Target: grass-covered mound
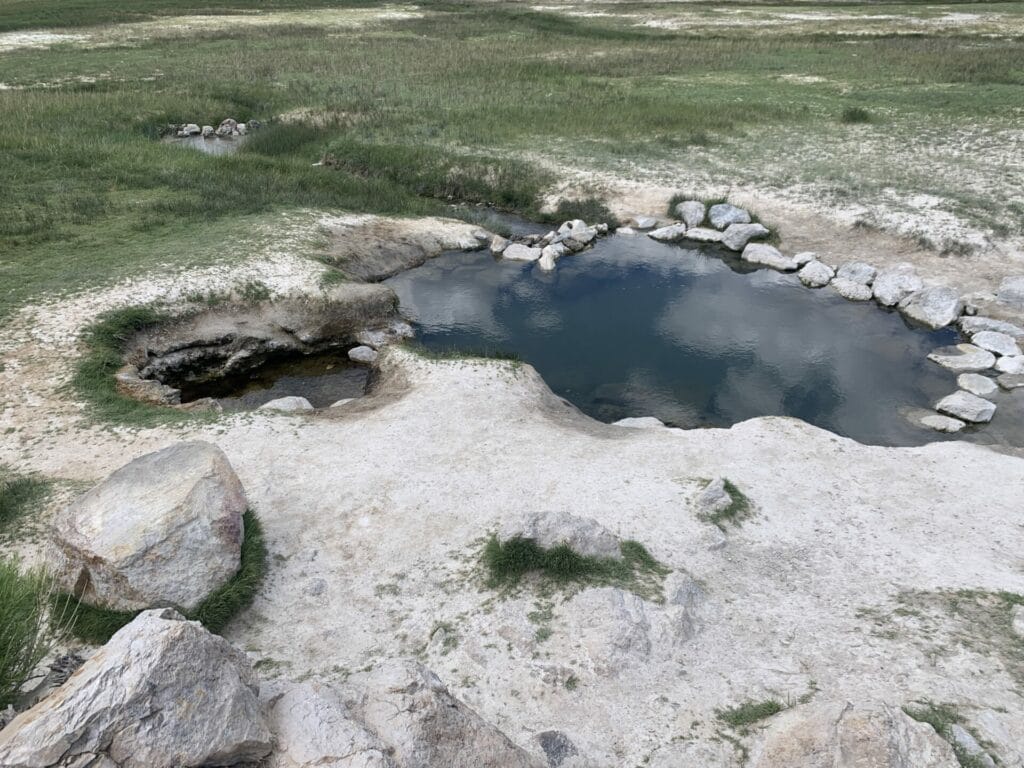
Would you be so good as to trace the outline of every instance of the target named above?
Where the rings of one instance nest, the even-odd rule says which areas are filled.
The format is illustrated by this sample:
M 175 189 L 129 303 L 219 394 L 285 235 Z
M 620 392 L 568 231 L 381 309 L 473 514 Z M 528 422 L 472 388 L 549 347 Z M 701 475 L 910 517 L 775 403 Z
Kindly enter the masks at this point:
M 235 615 L 250 605 L 262 582 L 266 569 L 267 552 L 261 524 L 251 510 L 244 513 L 244 536 L 241 548 L 241 560 L 239 570 L 229 581 L 206 597 L 195 610 L 183 613 L 188 619 L 199 621 L 210 631 L 219 633 Z M 62 593 L 52 597 L 52 615 L 63 617 L 71 634 L 86 642 L 99 645 L 107 642 L 114 633 L 135 618 L 141 612 L 123 612 L 87 605 L 68 594 Z

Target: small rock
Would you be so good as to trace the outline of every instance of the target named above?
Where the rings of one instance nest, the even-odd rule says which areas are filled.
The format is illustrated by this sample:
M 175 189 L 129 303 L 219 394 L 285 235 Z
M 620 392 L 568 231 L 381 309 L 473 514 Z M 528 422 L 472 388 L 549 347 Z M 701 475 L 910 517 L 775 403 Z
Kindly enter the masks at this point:
M 752 263 L 765 265 L 783 271 L 793 271 L 797 268 L 795 261 L 790 257 L 786 257 L 774 246 L 758 243 L 751 243 L 746 246 L 742 253 L 742 260 Z
M 215 135 L 215 130 L 212 126 L 206 125 L 201 128 L 201 135 L 205 138 L 209 138 Z
M 814 260 L 817 260 L 817 254 L 814 252 L 801 252 L 794 255 L 793 259 L 798 267 L 802 267 Z
M 632 219 L 635 229 L 645 230 L 652 229 L 657 226 L 657 219 L 645 216 L 639 216 Z
M 962 303 L 957 292 L 950 288 L 943 286 L 939 286 L 923 289 L 904 298 L 898 305 L 900 312 L 909 318 L 933 329 L 942 328 L 954 322 L 960 315 L 962 308 Z
M 502 254 L 510 244 L 509 240 L 497 234 L 491 241 L 490 248 L 493 254 L 498 255 Z
M 996 362 L 996 358 L 992 353 L 970 344 L 963 343 L 952 347 L 944 347 L 936 350 L 928 355 L 928 359 L 950 370 L 957 372 L 975 372 L 990 369 Z
M 722 237 L 722 243 L 728 248 L 737 252 L 742 251 L 749 241 L 755 238 L 763 237 L 769 234 L 768 228 L 758 223 L 751 223 L 747 224 L 730 224 L 725 230 Z
M 1017 604 L 1013 607 L 1011 617 L 1011 627 L 1013 632 L 1019 637 L 1024 638 L 1024 605 Z
M 676 215 L 685 223 L 688 228 L 697 227 L 703 223 L 706 215 L 706 207 L 702 202 L 694 200 L 690 200 L 679 203 L 676 207 L 675 210 Z
M 723 230 L 731 224 L 747 224 L 751 222 L 750 214 L 746 210 L 727 203 L 712 205 L 708 213 L 708 217 L 710 222 L 716 229 Z
M 813 288 L 819 288 L 829 284 L 833 278 L 835 273 L 832 268 L 820 261 L 816 260 L 812 260 L 805 265 L 798 273 L 798 277 L 805 286 Z
M 861 262 L 848 262 L 838 267 L 836 274 L 836 280 L 843 280 L 867 286 L 871 285 L 877 273 L 876 268 L 868 264 Z
M 187 124 L 182 128 L 182 132 L 186 135 L 197 135 L 201 134 L 202 130 L 199 125 L 195 124 Z
M 854 301 L 866 301 L 872 299 L 872 291 L 869 285 L 845 278 L 837 277 L 831 281 L 831 286 L 838 293 L 846 299 Z
M 540 258 L 537 263 L 540 270 L 544 272 L 550 272 L 556 270 L 556 261 L 554 253 L 551 249 L 551 246 L 546 246 L 543 250 Z
M 542 254 L 542 248 L 529 246 L 518 243 L 512 243 L 505 248 L 501 254 L 504 259 L 530 262 L 539 260 Z
M 696 242 L 712 243 L 721 242 L 723 237 L 723 233 L 713 229 L 697 227 L 697 228 L 688 229 L 684 235 L 684 239 Z
M 288 396 L 272 400 L 260 406 L 259 410 L 275 411 L 282 412 L 294 412 L 311 411 L 315 409 L 306 398 L 298 396 Z
M 981 316 L 961 317 L 958 324 L 963 333 L 971 334 L 983 331 L 994 331 L 1008 335 L 1017 340 L 1024 340 L 1024 328 L 1011 323 Z
M 725 482 L 723 478 L 717 478 L 709 481 L 701 493 L 697 498 L 697 506 L 702 514 L 714 514 L 727 508 L 734 502 L 725 486 Z
M 597 223 L 594 227 L 598 234 L 598 235 L 602 236 L 607 235 L 609 231 L 609 227 L 607 223 Z
M 996 405 L 989 401 L 964 391 L 958 391 L 939 401 L 935 407 L 940 412 L 971 423 L 985 423 L 990 421 L 996 409 Z
M 613 426 L 644 429 L 655 428 L 665 428 L 664 423 L 655 417 L 647 416 L 645 417 L 629 417 L 613 422 Z
M 971 342 L 977 346 L 1002 356 L 1020 356 L 1022 353 L 1020 348 L 1016 341 L 1009 335 L 995 331 L 979 331 L 971 337 Z
M 955 433 L 960 431 L 967 425 L 961 420 L 939 414 L 932 414 L 921 418 L 921 424 L 939 432 L 948 433 Z
M 888 307 L 896 306 L 899 302 L 916 292 L 922 290 L 924 286 L 923 282 L 917 275 L 912 265 L 906 264 L 902 264 L 882 270 L 877 273 L 872 284 L 874 298 L 880 305 Z
M 348 351 L 348 358 L 354 362 L 365 364 L 371 364 L 375 363 L 378 357 L 378 352 L 368 346 L 361 345 L 353 348 Z
M 998 301 L 1015 307 L 1024 308 L 1024 275 L 1006 277 L 1002 280 L 996 294 Z
M 528 513 L 503 523 L 497 538 L 502 542 L 517 538 L 532 540 L 537 546 L 547 549 L 565 544 L 579 554 L 588 556 L 620 559 L 622 555 L 619 540 L 613 533 L 593 519 L 559 511 L 555 512 Z
M 1024 374 L 1024 356 L 1010 356 L 999 358 L 995 363 L 995 367 L 1000 373 L 1021 375 L 1019 374 Z
M 566 759 L 578 755 L 578 749 L 564 732 L 551 730 L 538 733 L 535 737 L 546 757 L 549 768 L 559 768 Z
M 685 224 L 675 224 L 653 230 L 647 233 L 649 237 L 661 242 L 675 243 L 682 239 L 686 234 L 687 228 Z
M 991 378 L 975 373 L 964 373 L 957 377 L 957 384 L 960 389 L 981 397 L 986 397 L 994 393 L 998 390 L 998 386 Z
M 218 137 L 224 138 L 229 137 L 237 133 L 237 122 L 231 118 L 227 118 L 221 122 L 215 132 Z
M 997 379 L 999 386 L 1008 391 L 1011 391 L 1019 388 L 1024 387 L 1024 374 L 1011 374 L 1007 373 L 999 376 Z
M 236 127 L 237 132 L 241 135 L 246 135 L 248 131 L 248 125 L 245 123 L 238 123 Z

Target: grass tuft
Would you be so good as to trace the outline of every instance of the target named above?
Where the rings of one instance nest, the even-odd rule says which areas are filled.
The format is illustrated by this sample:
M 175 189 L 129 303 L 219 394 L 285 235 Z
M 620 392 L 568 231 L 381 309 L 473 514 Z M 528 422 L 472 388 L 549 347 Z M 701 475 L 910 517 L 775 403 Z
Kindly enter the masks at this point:
M 734 729 L 744 732 L 752 725 L 785 710 L 785 706 L 774 698 L 761 701 L 749 701 L 735 707 L 715 711 L 719 720 Z
M 953 725 L 964 727 L 963 722 L 956 707 L 949 704 L 939 704 L 928 701 L 921 701 L 918 706 L 904 706 L 904 712 L 913 719 L 932 726 L 938 735 L 949 742 L 961 768 L 984 768 L 987 764 L 980 755 L 973 755 L 969 753 L 958 743 L 952 738 L 950 730 Z
M 485 544 L 482 559 L 489 576 L 488 587 L 516 587 L 524 576 L 532 572 L 557 585 L 577 584 L 618 586 L 644 596 L 657 596 L 660 592 L 660 583 L 670 570 L 652 557 L 643 545 L 635 541 L 621 542 L 622 559 L 602 558 L 583 555 L 564 544 L 544 549 L 532 539 L 516 537 L 503 542 L 493 535 Z
M 0 560 L 0 711 L 13 703 L 21 687 L 29 678 L 33 670 L 46 654 L 49 648 L 46 638 L 46 600 L 48 592 L 48 581 L 41 571 L 33 571 L 21 574 L 17 560 Z
M 46 481 L 32 475 L 15 475 L 0 467 L 0 532 L 20 518 L 34 505 L 42 500 L 49 492 L 50 484 Z
M 228 582 L 213 592 L 192 612 L 181 611 L 188 619 L 198 621 L 212 632 L 220 633 L 231 619 L 250 604 L 258 591 L 266 571 L 266 547 L 261 524 L 250 509 L 243 514 L 244 536 L 241 548 L 241 558 L 239 570 Z M 52 597 L 52 614 L 68 616 L 68 631 L 81 640 L 96 645 L 106 643 L 114 633 L 134 619 L 141 611 L 123 612 L 85 604 L 65 592 Z
M 600 198 L 588 197 L 583 199 L 573 200 L 561 200 L 555 210 L 540 217 L 543 222 L 560 223 L 568 220 L 579 219 L 591 225 L 602 223 L 608 224 L 610 230 L 617 227 L 617 218 Z
M 715 525 L 725 533 L 728 526 L 738 527 L 753 514 L 753 507 L 748 497 L 733 483 L 729 479 L 724 479 L 723 483 L 726 492 L 731 499 L 731 503 L 723 509 L 716 512 L 701 515 L 700 519 Z
M 862 107 L 847 107 L 843 109 L 840 118 L 841 122 L 847 124 L 866 124 L 874 122 L 875 119 L 871 112 Z

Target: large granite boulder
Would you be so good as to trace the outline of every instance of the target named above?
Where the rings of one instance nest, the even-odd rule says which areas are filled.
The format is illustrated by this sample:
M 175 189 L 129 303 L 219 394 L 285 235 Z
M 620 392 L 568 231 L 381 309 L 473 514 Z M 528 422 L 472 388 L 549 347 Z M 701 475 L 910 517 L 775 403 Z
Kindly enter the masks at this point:
M 524 750 L 517 746 L 501 732 L 452 695 L 433 672 L 412 661 L 391 662 L 369 674 L 361 683 L 363 693 L 352 705 L 353 716 L 381 742 L 386 745 L 395 764 L 401 768 L 538 768 L 539 764 Z
M 189 611 L 238 572 L 247 500 L 240 482 L 223 451 L 207 442 L 184 442 L 141 457 L 119 469 L 72 504 L 55 522 L 56 571 L 60 586 L 86 603 L 122 611 L 171 606 Z
M 963 305 L 958 293 L 951 288 L 943 286 L 936 286 L 916 292 L 904 298 L 898 305 L 901 312 L 907 317 L 932 329 L 942 328 L 954 322 L 961 313 Z
M 758 768 L 959 768 L 951 746 L 939 736 L 931 726 L 913 720 L 898 707 L 885 705 L 862 706 L 837 702 L 803 705 L 784 712 L 773 718 L 764 737 L 751 751 L 749 765 Z
M 56 691 L 36 706 L 18 716 L 0 735 L 0 765 L 27 768 L 108 768 L 187 768 L 193 766 L 228 766 L 261 759 L 270 752 L 272 738 L 260 712 L 257 681 L 246 655 L 195 622 L 186 621 L 171 608 L 144 612 L 118 632 Z

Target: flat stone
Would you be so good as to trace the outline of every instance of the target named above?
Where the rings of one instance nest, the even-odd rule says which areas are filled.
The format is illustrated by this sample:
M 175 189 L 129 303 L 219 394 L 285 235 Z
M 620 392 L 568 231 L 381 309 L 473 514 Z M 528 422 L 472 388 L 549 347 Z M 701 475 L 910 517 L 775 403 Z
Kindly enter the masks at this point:
M 999 372 L 1007 374 L 1024 374 L 1024 356 L 1009 356 L 1000 358 L 995 363 L 995 367 Z
M 942 347 L 929 354 L 927 358 L 950 370 L 957 372 L 974 372 L 987 370 L 996 363 L 996 358 L 992 353 L 970 344 L 963 343 L 950 347 Z
M 998 387 L 995 381 L 989 377 L 974 373 L 964 373 L 957 377 L 957 384 L 960 389 L 981 397 L 986 397 L 998 391 Z
M 965 422 L 955 418 L 939 414 L 932 414 L 921 418 L 921 424 L 939 432 L 948 433 L 955 433 L 960 431 L 966 426 Z
M 259 410 L 275 411 L 282 412 L 301 412 L 314 410 L 313 406 L 306 398 L 299 396 L 288 396 L 272 400 L 260 406 Z
M 1014 338 L 1006 334 L 995 331 L 985 331 L 980 331 L 972 335 L 971 340 L 973 344 L 984 349 L 988 350 L 1001 356 L 1019 356 L 1023 353 Z
M 916 273 L 914 267 L 909 264 L 901 264 L 893 267 L 881 270 L 876 275 L 872 283 L 872 290 L 874 298 L 880 305 L 890 307 L 898 305 L 898 303 L 912 294 L 923 289 L 924 285 L 922 280 Z
M 872 292 L 870 287 L 866 284 L 837 276 L 831 281 L 831 286 L 840 295 L 849 300 L 854 301 L 866 301 L 872 299 Z
M 674 210 L 676 214 L 685 224 L 689 228 L 700 226 L 704 221 L 706 214 L 706 207 L 702 202 L 694 200 L 690 200 L 679 203 Z
M 939 401 L 935 407 L 941 413 L 972 423 L 985 423 L 990 421 L 996 409 L 996 405 L 987 400 L 964 391 L 958 391 Z
M 1024 374 L 1011 374 L 1007 373 L 1000 375 L 997 379 L 998 385 L 1004 389 L 1010 391 L 1023 387 L 1024 387 Z
M 58 581 L 63 589 L 89 604 L 120 611 L 129 611 L 173 605 L 192 610 L 213 591 L 227 582 L 239 570 L 244 513 L 248 505 L 242 485 L 223 451 L 209 442 L 182 442 L 145 455 L 120 468 L 68 507 L 55 521 L 53 537 L 56 550 Z
M 196 622 L 186 621 L 172 609 L 145 611 L 113 635 L 110 641 L 78 669 L 63 686 L 0 731 L 0 765 L 40 768 L 101 767 L 134 768 L 184 768 L 257 762 L 271 752 L 272 735 L 264 723 L 257 697 L 258 682 L 246 655 Z
M 648 236 L 660 242 L 676 243 L 685 236 L 687 229 L 686 224 L 674 224 L 647 232 Z
M 502 258 L 511 260 L 524 261 L 530 262 L 539 260 L 542 254 L 542 249 L 538 247 L 529 246 L 518 243 L 512 243 L 507 246 L 501 254 Z
M 361 345 L 348 350 L 348 355 L 349 359 L 357 363 L 370 364 L 375 363 L 378 357 L 378 352 L 369 346 Z
M 686 240 L 697 242 L 712 243 L 721 242 L 723 237 L 723 233 L 713 229 L 698 227 L 688 229 L 684 236 Z
M 813 288 L 819 288 L 828 285 L 833 278 L 835 273 L 831 267 L 816 259 L 810 261 L 801 268 L 797 276 L 805 286 Z
M 923 289 L 904 298 L 898 305 L 900 312 L 911 319 L 933 329 L 942 328 L 952 323 L 959 317 L 963 305 L 958 293 L 951 288 L 943 286 L 937 286 Z
M 747 245 L 749 241 L 756 238 L 763 237 L 769 234 L 768 228 L 758 223 L 751 223 L 747 224 L 731 224 L 725 230 L 722 237 L 722 243 L 731 250 L 739 252 Z
M 867 286 L 871 285 L 877 273 L 876 268 L 868 264 L 861 262 L 848 262 L 838 267 L 836 274 L 836 280 L 845 280 Z
M 708 212 L 708 218 L 710 222 L 716 229 L 723 230 L 731 224 L 746 224 L 751 222 L 750 214 L 746 210 L 727 203 L 712 205 Z
M 774 246 L 758 243 L 751 243 L 746 246 L 742 253 L 742 260 L 752 263 L 764 265 L 783 271 L 793 271 L 797 268 L 795 261 L 790 257 L 785 256 Z
M 963 333 L 971 334 L 983 331 L 994 331 L 1008 335 L 1017 340 L 1024 340 L 1024 328 L 1008 322 L 987 317 L 980 316 L 968 317 L 960 317 L 958 324 Z
M 657 219 L 645 216 L 638 216 L 633 219 L 633 224 L 636 229 L 643 230 L 647 230 L 655 228 L 657 225 Z
M 613 422 L 613 426 L 644 429 L 657 428 L 664 428 L 665 424 L 655 417 L 647 416 L 645 417 L 629 417 Z

